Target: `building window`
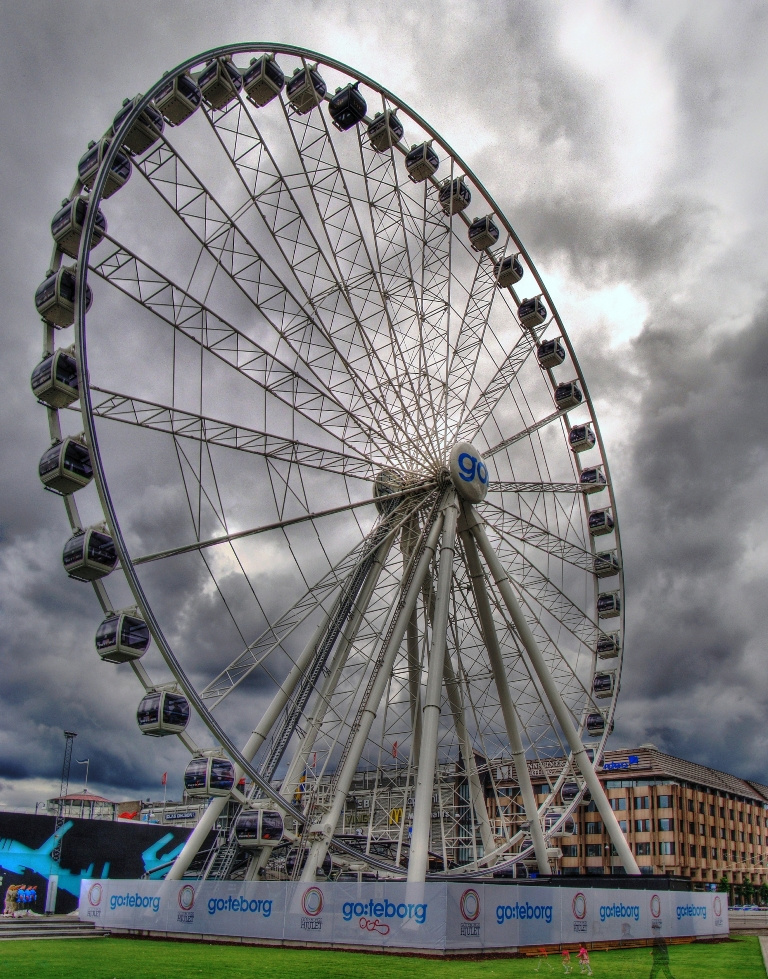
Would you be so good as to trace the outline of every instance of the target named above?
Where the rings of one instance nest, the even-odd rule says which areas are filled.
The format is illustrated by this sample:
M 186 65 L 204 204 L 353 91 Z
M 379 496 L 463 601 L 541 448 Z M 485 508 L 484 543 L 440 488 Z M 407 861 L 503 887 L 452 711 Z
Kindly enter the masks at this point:
M 746 862 L 746 853 L 742 852 L 740 856 L 741 860 L 741 862 Z
M 735 842 L 736 839 L 735 830 L 730 830 L 730 839 Z
M 717 849 L 713 847 L 712 849 L 711 847 L 711 858 L 712 860 L 716 860 L 717 856 Z M 706 848 L 701 848 L 705 851 L 704 855 L 706 855 Z
M 705 812 L 705 805 L 703 802 L 699 802 L 698 809 L 699 814 L 704 814 Z
M 578 846 L 575 844 L 566 844 L 561 846 L 562 853 L 564 857 L 578 857 Z
M 621 811 L 626 810 L 627 806 L 627 800 L 624 796 L 619 798 L 611 798 L 610 800 L 611 808 L 615 811 Z
M 651 846 L 650 842 L 637 842 L 635 845 L 636 855 L 641 856 L 651 856 Z
M 737 856 L 736 851 L 731 851 L 731 861 L 735 863 L 737 859 Z
M 694 822 L 689 821 L 688 824 L 688 831 L 690 835 L 694 835 L 695 833 L 695 826 Z
M 714 825 L 710 825 L 710 838 L 717 838 L 717 836 L 716 829 Z
M 696 845 L 692 844 L 689 844 L 689 855 L 692 857 L 696 857 Z
M 738 818 L 739 822 L 743 822 L 744 820 L 744 816 L 743 811 L 740 810 L 738 813 Z
M 730 820 L 734 820 L 734 811 L 735 810 L 731 809 L 729 811 L 729 818 Z
M 625 835 L 627 832 L 627 821 L 625 820 L 618 820 L 618 825 L 621 830 Z
M 650 832 L 650 826 L 651 822 L 650 819 L 639 819 L 635 821 L 635 832 Z
M 602 833 L 602 824 L 599 822 L 585 822 L 585 833 L 588 835 L 596 835 Z
M 602 857 L 602 844 L 586 844 L 586 857 Z
M 722 851 L 721 849 L 721 858 L 723 862 L 727 862 L 727 850 L 723 849 Z
M 752 815 L 753 814 L 749 813 L 747 815 L 747 821 L 749 825 L 752 825 Z
M 659 795 L 657 798 L 657 808 L 669 808 L 673 806 L 673 799 L 671 795 Z
M 687 807 L 689 812 L 692 813 L 694 812 L 694 803 L 692 799 L 688 799 L 687 802 Z
M 674 831 L 674 822 L 675 822 L 673 818 L 661 818 L 657 820 L 658 824 L 658 830 L 663 832 Z
M 596 803 L 593 799 L 592 801 L 590 801 L 586 808 L 586 812 L 598 812 Z
M 719 807 L 719 815 L 721 819 L 725 819 L 725 810 L 723 806 Z
M 715 806 L 711 804 L 709 806 L 709 813 L 711 817 L 715 817 Z
M 720 838 L 724 840 L 726 839 L 726 830 L 723 826 L 720 829 Z
M 670 841 L 671 842 L 659 842 L 659 855 L 675 855 L 675 843 Z
M 705 831 L 706 829 L 705 824 L 699 824 L 699 835 L 705 836 Z
M 639 796 L 634 798 L 634 809 L 637 810 L 648 809 L 650 808 L 648 796 Z

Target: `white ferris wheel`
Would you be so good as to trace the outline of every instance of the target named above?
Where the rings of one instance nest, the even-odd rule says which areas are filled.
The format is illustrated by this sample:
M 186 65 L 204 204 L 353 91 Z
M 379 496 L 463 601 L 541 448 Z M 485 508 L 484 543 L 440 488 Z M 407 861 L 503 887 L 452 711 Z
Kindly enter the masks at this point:
M 34 300 L 44 323 L 44 356 L 32 375 L 33 392 L 47 408 L 52 444 L 40 460 L 40 479 L 63 498 L 73 532 L 62 557 L 69 576 L 92 582 L 105 616 L 95 636 L 101 659 L 132 669 L 144 690 L 136 719 L 143 735 L 179 737 L 193 755 L 184 777 L 188 793 L 209 799 L 207 810 L 169 875 L 182 877 L 211 826 L 224 826 L 204 873 L 225 878 L 243 850 L 249 855 L 246 872 L 314 880 L 332 865 L 397 876 L 486 875 L 523 863 L 551 873 L 558 842 L 577 804 L 590 792 L 626 870 L 638 869 L 593 769 L 613 724 L 621 671 L 624 605 L 621 550 L 613 490 L 593 406 L 567 333 L 521 241 L 479 180 L 432 128 L 391 92 L 334 59 L 286 45 L 243 44 L 218 48 L 187 61 L 119 109 L 112 127 L 84 152 L 73 188 L 53 220 L 54 258 Z

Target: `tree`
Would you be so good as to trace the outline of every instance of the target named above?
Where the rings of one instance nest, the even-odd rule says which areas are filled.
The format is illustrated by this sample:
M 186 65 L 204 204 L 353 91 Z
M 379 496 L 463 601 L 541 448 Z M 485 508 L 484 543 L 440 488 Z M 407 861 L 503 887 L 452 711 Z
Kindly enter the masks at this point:
M 718 892 L 728 893 L 729 889 L 729 882 L 727 876 L 723 875 L 720 880 L 717 888 Z
M 764 882 L 759 885 L 758 891 L 759 899 L 759 903 L 763 905 L 768 905 L 768 882 Z

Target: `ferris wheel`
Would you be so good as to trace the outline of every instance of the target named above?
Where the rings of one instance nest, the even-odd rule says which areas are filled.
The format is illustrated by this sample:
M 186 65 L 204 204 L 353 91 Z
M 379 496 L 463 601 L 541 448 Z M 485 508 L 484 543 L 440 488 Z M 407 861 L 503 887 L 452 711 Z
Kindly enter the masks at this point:
M 273 872 L 313 881 L 330 858 L 417 880 L 446 873 L 482 876 L 523 861 L 549 873 L 570 814 L 589 792 L 626 870 L 639 871 L 593 768 L 613 725 L 623 654 L 623 576 L 615 499 L 593 406 L 567 333 L 524 246 L 478 178 L 429 125 L 393 94 L 349 67 L 311 51 L 284 45 L 243 44 L 218 48 L 188 60 L 120 108 L 110 129 L 86 148 L 71 192 L 52 222 L 54 257 L 34 300 L 44 323 L 44 355 L 31 377 L 33 392 L 47 408 L 52 443 L 40 460 L 40 479 L 63 498 L 72 529 L 62 560 L 71 578 L 92 582 L 105 616 L 95 635 L 100 659 L 132 669 L 143 689 L 136 719 L 142 735 L 179 737 L 192 754 L 185 789 L 210 803 L 169 875 L 180 877 L 224 809 L 234 814 L 207 873 L 226 877 L 236 850 L 249 852 L 248 876 L 264 872 L 281 846 L 295 855 Z

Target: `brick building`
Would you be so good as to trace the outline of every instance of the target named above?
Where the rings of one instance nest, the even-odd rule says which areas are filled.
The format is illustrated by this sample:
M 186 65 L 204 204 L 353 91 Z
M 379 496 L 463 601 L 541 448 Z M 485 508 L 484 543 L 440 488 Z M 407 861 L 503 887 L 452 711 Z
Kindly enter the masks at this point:
M 642 872 L 681 875 L 701 883 L 717 882 L 724 876 L 734 885 L 749 880 L 758 885 L 768 880 L 768 787 L 664 753 L 649 744 L 638 749 L 606 751 L 597 771 Z M 558 866 L 561 874 L 596 874 L 621 872 L 618 857 L 614 855 L 594 802 L 580 803 L 575 814 L 573 833 L 558 837 L 557 844 L 563 852 Z M 533 770 L 534 785 L 541 795 L 545 787 L 544 778 Z

